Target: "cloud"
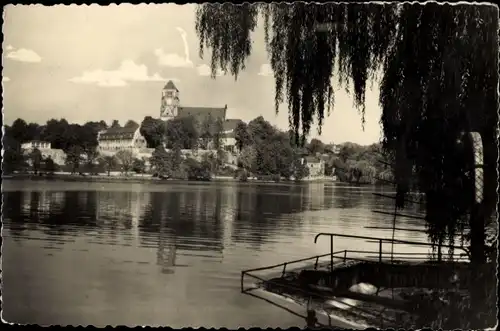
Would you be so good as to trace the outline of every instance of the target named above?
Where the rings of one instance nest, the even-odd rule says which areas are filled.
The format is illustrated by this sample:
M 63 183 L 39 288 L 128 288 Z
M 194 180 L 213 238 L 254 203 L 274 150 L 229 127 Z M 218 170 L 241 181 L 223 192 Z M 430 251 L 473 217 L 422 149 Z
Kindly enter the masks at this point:
M 183 42 L 184 52 L 184 57 L 181 56 L 175 53 L 170 53 L 166 54 L 161 48 L 156 49 L 154 52 L 158 60 L 158 64 L 162 66 L 181 68 L 191 68 L 194 66 L 192 61 L 190 59 L 190 53 L 189 46 L 187 42 L 187 33 L 181 27 L 176 27 L 176 30 L 179 32 Z
M 201 76 L 210 76 L 211 74 L 211 69 L 208 65 L 204 64 L 197 66 L 197 68 L 198 74 Z M 221 76 L 225 75 L 225 72 L 223 70 L 219 69 L 217 69 L 216 76 Z
M 118 70 L 102 70 L 100 69 L 92 71 L 86 71 L 80 76 L 69 79 L 70 82 L 85 84 L 95 84 L 102 87 L 119 87 L 128 85 L 127 82 L 137 81 L 135 82 L 160 81 L 164 81 L 168 80 L 156 73 L 151 76 L 149 75 L 147 66 L 143 64 L 138 65 L 131 60 L 123 60 Z
M 2 79 L 2 83 L 9 82 L 10 80 L 10 78 L 5 76 L 3 76 Z
M 6 49 L 10 53 L 7 53 L 6 57 L 13 60 L 22 62 L 37 63 L 42 61 L 42 59 L 37 53 L 32 50 L 21 48 L 16 50 L 12 50 L 15 49 L 10 45 L 6 47 Z M 10 51 L 9 49 L 10 46 Z
M 262 64 L 259 71 L 258 75 L 263 76 L 270 77 L 268 76 L 273 76 L 273 72 L 271 66 L 268 64 Z
M 15 48 L 11 45 L 7 45 L 5 49 L 7 51 L 11 51 Z

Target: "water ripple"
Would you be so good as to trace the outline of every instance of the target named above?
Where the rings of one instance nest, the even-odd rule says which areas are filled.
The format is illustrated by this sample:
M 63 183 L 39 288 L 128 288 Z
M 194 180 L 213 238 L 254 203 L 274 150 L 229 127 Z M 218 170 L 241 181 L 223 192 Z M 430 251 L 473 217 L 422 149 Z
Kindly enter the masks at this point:
M 329 250 L 329 240 L 321 240 L 315 245 L 312 239 L 318 231 L 389 237 L 389 230 L 364 229 L 365 226 L 391 226 L 392 218 L 372 213 L 372 209 L 391 210 L 392 206 L 370 193 L 380 189 L 343 187 L 328 184 L 294 185 L 214 184 L 177 184 L 159 185 L 46 182 L 27 182 L 7 183 L 4 191 L 3 230 L 4 247 L 3 251 L 4 317 L 11 322 L 36 324 L 129 325 L 210 326 L 234 328 L 241 326 L 270 326 L 279 327 L 302 326 L 303 322 L 286 313 L 240 294 L 239 287 L 241 270 L 263 266 L 324 253 Z M 335 241 L 335 249 L 370 249 L 374 244 L 339 239 Z M 421 240 L 421 233 L 401 232 L 397 235 L 403 239 Z M 402 226 L 416 227 L 415 220 L 402 220 Z

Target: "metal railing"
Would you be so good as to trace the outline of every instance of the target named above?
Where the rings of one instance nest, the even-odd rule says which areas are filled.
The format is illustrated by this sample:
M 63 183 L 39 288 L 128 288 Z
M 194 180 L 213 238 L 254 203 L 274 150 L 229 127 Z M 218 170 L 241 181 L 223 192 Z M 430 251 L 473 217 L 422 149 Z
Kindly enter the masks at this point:
M 395 239 L 384 238 L 380 238 L 365 236 L 350 235 L 333 233 L 318 233 L 314 239 L 314 243 L 316 244 L 319 237 L 324 236 L 330 236 L 330 245 L 331 257 L 330 270 L 333 271 L 333 238 L 336 237 L 355 239 L 363 239 L 371 242 L 376 241 L 379 243 L 379 248 L 378 252 L 379 262 L 382 262 L 383 248 L 383 243 L 400 244 L 405 244 L 419 246 L 432 247 L 436 246 L 430 243 L 411 241 Z M 446 248 L 450 248 L 454 249 L 461 250 L 465 253 L 467 253 L 465 249 L 459 246 L 447 245 L 443 244 L 439 247 Z M 396 253 L 391 253 L 392 256 Z
M 328 253 L 262 267 L 245 270 L 241 272 L 241 292 L 248 295 L 258 298 L 287 311 L 298 317 L 306 318 L 306 315 L 296 312 L 285 306 L 271 300 L 255 294 L 251 291 L 263 288 L 259 286 L 245 288 L 245 275 L 258 281 L 262 284 L 275 285 L 280 285 L 276 280 L 268 279 L 271 277 L 258 276 L 254 272 L 265 271 L 279 268 L 281 269 L 277 276 L 282 275 L 276 278 L 284 278 L 289 267 L 310 261 L 304 268 L 310 267 L 316 270 L 320 267 L 326 266 L 320 260 L 328 258 L 325 262 L 331 273 L 336 263 L 342 265 L 349 261 L 358 262 L 372 262 L 376 261 L 393 263 L 397 259 L 410 262 L 415 260 L 424 261 L 430 259 L 429 252 L 383 252 L 383 243 L 400 244 L 406 244 L 411 246 L 434 247 L 431 243 L 394 239 L 331 233 L 318 233 L 314 238 L 314 243 L 317 243 L 319 237 L 324 236 L 330 237 L 330 252 Z M 333 237 L 355 239 L 361 239 L 367 242 L 378 243 L 378 250 L 348 250 L 348 249 L 333 251 L 334 246 Z M 295 286 L 287 285 L 288 288 L 306 296 L 317 295 L 317 293 L 310 293 L 306 290 Z M 468 259 L 454 253 L 452 257 L 452 261 L 459 262 L 466 262 Z M 458 250 L 465 251 L 462 247 L 449 245 L 442 245 L 442 247 L 452 248 Z M 390 320 L 380 315 L 377 318 L 391 322 Z M 326 326 L 328 325 L 317 324 L 320 326 Z
M 378 262 L 383 262 L 385 256 L 389 255 L 392 257 L 403 257 L 408 260 L 416 260 L 429 259 L 428 252 L 424 253 L 416 252 L 383 252 L 383 243 L 398 244 L 403 244 L 427 247 L 435 247 L 430 243 L 412 241 L 386 238 L 381 238 L 366 236 L 349 235 L 333 233 L 318 233 L 314 238 L 314 243 L 316 244 L 320 236 L 330 236 L 330 252 L 328 253 L 276 264 L 257 268 L 249 269 L 242 271 L 241 284 L 243 290 L 243 276 L 251 272 L 262 271 L 282 267 L 281 277 L 285 275 L 288 266 L 307 261 L 314 261 L 314 269 L 316 270 L 319 265 L 319 260 L 326 257 L 330 257 L 330 271 L 333 271 L 334 262 L 334 258 L 339 258 L 344 263 L 349 260 L 358 261 L 373 261 L 374 257 L 378 257 Z M 367 242 L 378 243 L 378 251 L 368 250 L 350 250 L 346 249 L 333 252 L 333 237 L 356 239 L 362 239 Z M 466 253 L 465 249 L 459 246 L 447 245 L 444 244 L 440 247 L 447 248 L 452 248 L 455 250 L 460 250 Z M 370 254 L 360 258 L 356 258 L 348 255 L 350 253 L 358 253 Z M 460 261 L 466 261 L 468 259 L 454 253 L 453 260 Z

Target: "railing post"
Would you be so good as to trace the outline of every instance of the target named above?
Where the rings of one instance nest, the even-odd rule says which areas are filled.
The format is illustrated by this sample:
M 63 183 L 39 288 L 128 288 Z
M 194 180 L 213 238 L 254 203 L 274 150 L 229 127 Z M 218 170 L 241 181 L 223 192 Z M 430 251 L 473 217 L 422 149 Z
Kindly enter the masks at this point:
M 319 260 L 319 256 L 317 256 L 316 259 L 315 264 L 315 268 L 313 269 L 317 270 Z
M 284 263 L 283 267 L 282 276 L 283 277 L 284 277 L 286 269 L 287 263 Z
M 379 261 L 381 264 L 382 260 L 382 239 L 379 239 Z
M 244 277 L 245 273 L 243 270 L 241 273 L 241 291 L 242 293 L 246 292 L 244 290 Z
M 330 249 L 331 247 L 330 256 L 331 263 L 330 266 L 330 270 L 332 274 L 333 272 L 333 236 L 330 236 Z
M 344 263 L 345 265 L 346 261 L 347 250 L 344 250 Z

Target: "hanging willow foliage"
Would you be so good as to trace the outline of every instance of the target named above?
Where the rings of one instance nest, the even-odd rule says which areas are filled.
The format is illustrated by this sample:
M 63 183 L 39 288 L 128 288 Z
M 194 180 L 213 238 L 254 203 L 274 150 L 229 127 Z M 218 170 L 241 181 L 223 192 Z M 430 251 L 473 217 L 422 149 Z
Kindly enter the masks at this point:
M 462 131 L 478 131 L 482 134 L 485 145 L 486 164 L 494 165 L 497 157 L 496 143 L 498 63 L 498 12 L 495 7 L 486 5 L 394 4 L 374 4 L 344 3 L 312 4 L 298 3 L 293 5 L 277 4 L 230 5 L 206 4 L 198 6 L 196 28 L 200 41 L 200 56 L 206 47 L 212 50 L 211 66 L 214 79 L 217 68 L 230 69 L 235 78 L 243 68 L 251 50 L 251 33 L 256 27 L 258 16 L 261 12 L 264 22 L 266 45 L 275 79 L 275 109 L 286 100 L 288 104 L 290 126 L 297 136 L 305 137 L 310 131 L 311 125 L 316 119 L 320 129 L 326 113 L 333 109 L 334 101 L 332 78 L 336 77 L 340 85 L 352 91 L 355 106 L 360 111 L 364 125 L 365 96 L 367 84 L 382 73 L 379 102 L 382 109 L 383 147 L 395 156 L 395 176 L 398 186 L 398 204 L 402 205 L 402 197 L 409 189 L 409 179 L 414 169 L 419 181 L 419 189 L 428 194 L 427 219 L 432 233 L 438 233 L 433 241 L 441 241 L 444 233 L 451 242 L 465 212 L 463 198 L 467 180 L 463 175 L 467 163 L 456 149 L 456 142 Z M 484 170 L 492 185 L 485 188 L 489 204 L 496 202 L 496 169 L 490 168 Z

